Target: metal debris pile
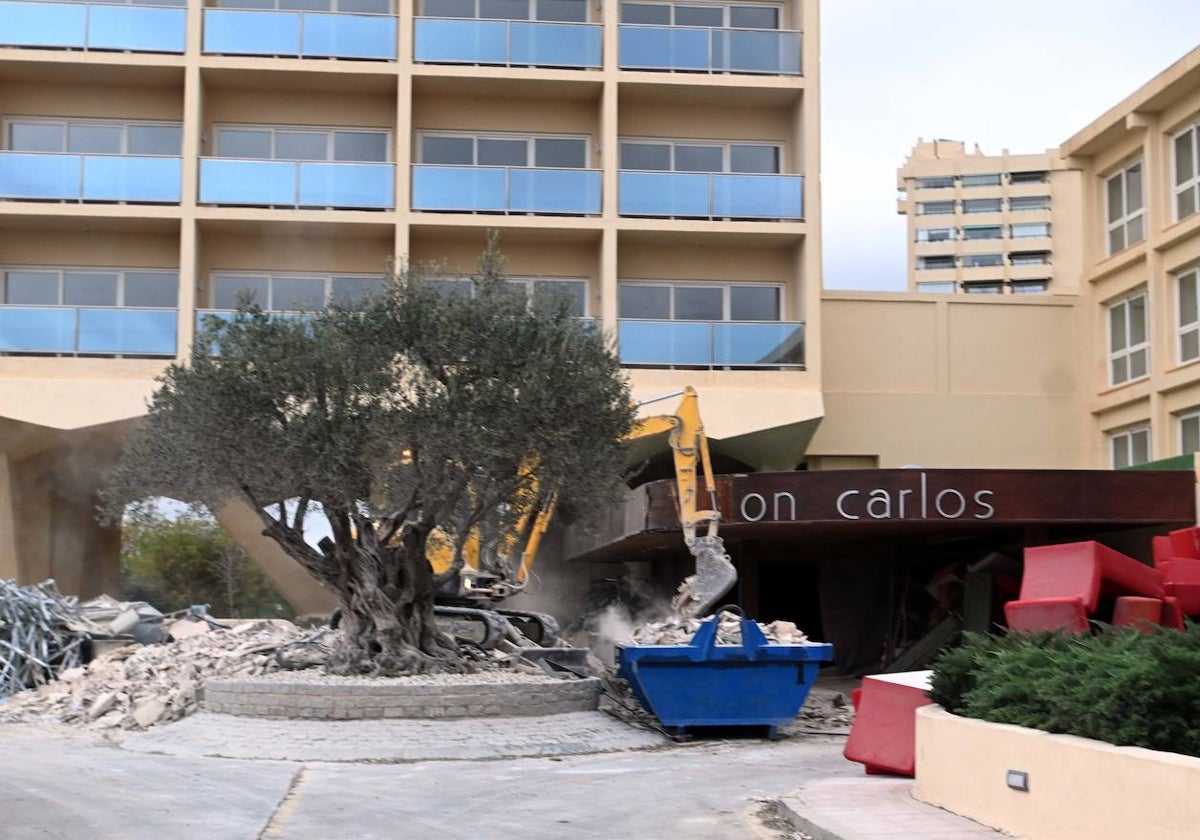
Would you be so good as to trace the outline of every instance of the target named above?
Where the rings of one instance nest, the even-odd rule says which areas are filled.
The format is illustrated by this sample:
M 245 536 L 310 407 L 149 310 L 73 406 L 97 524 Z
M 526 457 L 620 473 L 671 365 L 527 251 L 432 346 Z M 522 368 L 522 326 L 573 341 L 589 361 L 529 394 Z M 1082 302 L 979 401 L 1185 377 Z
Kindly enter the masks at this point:
M 0 580 L 0 698 L 49 682 L 62 672 L 76 667 L 82 662 L 87 633 L 72 627 L 80 616 L 78 600 L 61 594 L 52 579 L 37 585 L 20 587 L 12 580 Z
M 701 625 L 711 617 L 687 618 L 672 616 L 663 620 L 645 623 L 634 629 L 631 637 L 633 642 L 640 645 L 681 645 L 688 644 Z M 793 622 L 778 620 L 768 624 L 757 624 L 768 640 L 774 643 L 794 645 L 809 642 L 808 638 Z M 716 643 L 737 645 L 741 643 L 740 619 L 729 611 L 720 614 Z
M 144 729 L 156 724 L 177 720 L 198 710 L 204 682 L 207 678 L 256 675 L 276 670 L 275 650 L 304 636 L 304 632 L 284 620 L 249 621 L 227 629 L 215 628 L 201 620 L 195 620 L 196 633 L 165 644 L 124 647 L 99 657 L 89 663 L 59 671 L 58 679 L 12 697 L 0 707 L 0 722 L 55 722 L 101 729 Z

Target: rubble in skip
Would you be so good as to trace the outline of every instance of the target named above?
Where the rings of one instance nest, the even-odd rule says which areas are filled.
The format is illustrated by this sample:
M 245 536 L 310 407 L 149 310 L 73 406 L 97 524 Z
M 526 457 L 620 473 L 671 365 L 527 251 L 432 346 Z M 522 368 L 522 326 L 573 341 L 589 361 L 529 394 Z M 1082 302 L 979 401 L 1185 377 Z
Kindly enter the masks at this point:
M 659 621 L 652 621 L 636 627 L 632 632 L 631 641 L 639 645 L 687 645 L 701 625 L 712 617 L 683 617 L 674 615 Z M 779 620 L 768 624 L 757 623 L 770 643 L 793 645 L 809 642 L 808 637 L 792 622 Z M 742 644 L 740 618 L 729 612 L 722 612 L 719 619 L 716 644 Z

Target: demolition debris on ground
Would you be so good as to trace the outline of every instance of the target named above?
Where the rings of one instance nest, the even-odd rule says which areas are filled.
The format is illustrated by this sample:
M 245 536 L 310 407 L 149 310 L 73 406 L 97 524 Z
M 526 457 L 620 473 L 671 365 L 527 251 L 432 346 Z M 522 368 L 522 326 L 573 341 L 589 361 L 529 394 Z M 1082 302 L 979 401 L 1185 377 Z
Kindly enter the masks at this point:
M 687 645 L 701 625 L 712 617 L 692 618 L 673 616 L 663 620 L 648 622 L 634 629 L 632 633 L 632 642 L 641 645 Z M 808 638 L 793 622 L 779 620 L 768 624 L 757 623 L 769 642 L 790 645 L 808 643 Z M 737 616 L 727 611 L 720 614 L 716 644 L 741 644 L 741 623 Z

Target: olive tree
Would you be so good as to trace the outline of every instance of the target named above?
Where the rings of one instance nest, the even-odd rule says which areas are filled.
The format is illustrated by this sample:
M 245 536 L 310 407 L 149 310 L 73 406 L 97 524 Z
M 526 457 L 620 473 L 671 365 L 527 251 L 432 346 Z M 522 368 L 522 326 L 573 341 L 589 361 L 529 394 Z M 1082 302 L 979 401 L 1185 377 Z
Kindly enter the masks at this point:
M 622 441 L 634 419 L 627 385 L 612 347 L 595 329 L 574 316 L 565 300 L 532 303 L 503 277 L 503 263 L 490 244 L 471 283 L 452 284 L 464 292 L 448 293 L 436 267 L 397 268 L 376 296 L 293 316 L 264 312 L 246 302 L 231 318 L 208 317 L 189 361 L 168 366 L 150 403 L 144 424 L 130 439 L 108 486 L 106 510 L 113 517 L 132 501 L 161 495 L 212 506 L 236 498 L 260 513 L 265 533 L 335 595 L 343 612 L 342 634 L 328 666 L 333 673 L 395 675 L 464 669 L 464 658 L 454 639 L 439 630 L 433 615 L 435 590 L 461 567 L 464 545 L 472 531 L 508 532 L 541 494 L 554 494 L 562 507 L 586 513 L 618 497 L 623 467 Z M 454 566 L 437 576 L 426 559 L 427 542 L 434 531 L 454 545 Z M 305 527 L 321 515 L 331 535 L 310 546 Z

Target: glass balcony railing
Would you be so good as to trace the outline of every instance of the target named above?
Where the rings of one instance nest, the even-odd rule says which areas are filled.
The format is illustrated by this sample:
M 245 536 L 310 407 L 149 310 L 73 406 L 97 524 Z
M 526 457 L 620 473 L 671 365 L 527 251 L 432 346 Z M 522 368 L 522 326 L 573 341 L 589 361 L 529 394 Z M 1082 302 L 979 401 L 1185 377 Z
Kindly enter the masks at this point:
M 619 196 L 618 211 L 621 216 L 795 220 L 803 220 L 803 176 L 795 175 L 693 173 L 621 171 L 618 177 Z
M 199 199 L 201 203 L 223 205 L 303 207 L 349 209 L 392 209 L 394 205 L 394 165 L 390 163 L 254 160 L 222 158 L 205 158 L 200 160 L 200 182 Z
M 435 211 L 593 215 L 600 213 L 601 175 L 600 170 L 507 167 L 429 165 L 421 164 L 413 167 L 412 210 Z
M 417 17 L 415 21 L 414 46 L 414 60 L 418 62 L 580 68 L 599 68 L 602 63 L 601 49 L 602 26 L 595 24 Z
M 0 353 L 41 353 L 83 355 L 109 355 L 172 356 L 176 355 L 177 309 L 143 309 L 110 307 L 28 306 L 0 305 Z
M 804 323 L 798 322 L 667 321 L 660 320 L 622 319 L 618 322 L 618 343 L 621 363 L 627 365 L 719 367 L 803 368 L 805 364 L 804 343 Z
M 314 58 L 338 58 L 394 61 L 397 57 L 397 19 L 391 15 L 290 11 L 227 9 L 205 9 L 204 14 L 203 52 L 212 54 L 280 56 Z
M 166 6 L 63 2 L 48 0 L 0 0 L 0 45 L 23 47 L 83 49 L 173 53 L 183 53 L 185 48 L 186 9 Z
M 619 28 L 618 65 L 623 69 L 670 70 L 787 75 L 798 75 L 801 71 L 801 33 L 797 31 L 642 25 L 623 24 Z
M 145 157 L 121 155 L 90 155 L 16 152 L 0 152 L 0 199 L 127 202 L 136 203 L 179 203 L 181 196 L 182 163 L 179 157 Z

